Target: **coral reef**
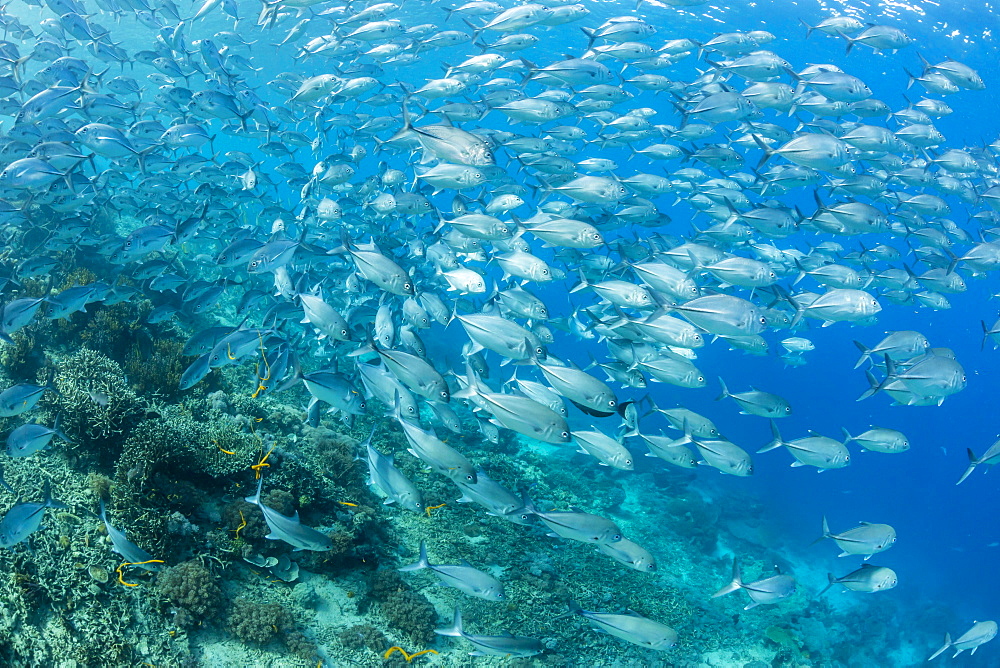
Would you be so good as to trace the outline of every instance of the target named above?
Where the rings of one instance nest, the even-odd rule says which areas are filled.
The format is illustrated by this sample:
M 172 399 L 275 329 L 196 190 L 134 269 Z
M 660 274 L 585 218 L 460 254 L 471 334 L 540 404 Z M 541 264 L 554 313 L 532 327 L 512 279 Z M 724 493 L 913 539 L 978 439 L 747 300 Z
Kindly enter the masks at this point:
M 379 569 L 370 576 L 370 595 L 392 627 L 405 634 L 414 642 L 425 644 L 430 642 L 435 636 L 433 632 L 437 619 L 435 608 L 425 596 L 413 590 L 399 575 L 395 570 Z
M 259 603 L 243 598 L 238 598 L 232 603 L 227 621 L 227 626 L 234 636 L 242 642 L 253 645 L 265 645 L 278 638 L 284 643 L 286 649 L 293 655 L 308 659 L 314 657 L 317 651 L 316 646 L 301 630 L 297 629 L 294 618 L 285 607 L 277 603 Z
M 189 627 L 212 619 L 211 615 L 221 603 L 221 591 L 214 576 L 202 563 L 192 560 L 165 569 L 157 574 L 156 583 L 157 592 L 172 605 L 175 623 L 181 627 Z
M 60 415 L 62 430 L 74 441 L 66 446 L 68 451 L 76 456 L 112 463 L 121 451 L 123 437 L 145 416 L 150 407 L 146 400 L 140 397 L 130 388 L 123 371 L 119 365 L 102 353 L 86 348 L 81 348 L 66 357 L 51 356 L 51 364 L 56 369 L 51 382 L 58 392 L 46 397 L 46 407 L 53 416 Z M 45 384 L 48 374 L 44 370 L 39 372 L 37 382 Z

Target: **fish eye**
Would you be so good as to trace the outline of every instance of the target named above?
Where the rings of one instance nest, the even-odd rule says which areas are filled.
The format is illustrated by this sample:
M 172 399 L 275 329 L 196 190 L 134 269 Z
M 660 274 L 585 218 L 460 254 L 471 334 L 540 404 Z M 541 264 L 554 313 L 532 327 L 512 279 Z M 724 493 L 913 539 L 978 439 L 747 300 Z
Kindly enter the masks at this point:
M 403 284 L 404 289 L 408 290 L 412 287 L 410 283 L 409 284 L 408 282 Z
M 616 534 L 612 536 L 612 540 L 614 541 L 618 541 L 622 539 L 622 537 L 620 534 Z
M 624 463 L 627 465 L 631 465 L 632 464 L 632 460 L 630 459 L 626 459 Z
M 789 406 L 784 408 L 786 413 L 791 413 L 791 407 Z
M 608 402 L 610 407 L 614 407 L 617 405 L 615 399 L 614 401 L 613 399 Z
M 568 431 L 562 431 L 560 435 L 564 438 L 569 438 L 570 435 Z
M 447 391 L 441 391 L 440 394 L 441 397 L 447 399 L 448 397 L 449 396 Z

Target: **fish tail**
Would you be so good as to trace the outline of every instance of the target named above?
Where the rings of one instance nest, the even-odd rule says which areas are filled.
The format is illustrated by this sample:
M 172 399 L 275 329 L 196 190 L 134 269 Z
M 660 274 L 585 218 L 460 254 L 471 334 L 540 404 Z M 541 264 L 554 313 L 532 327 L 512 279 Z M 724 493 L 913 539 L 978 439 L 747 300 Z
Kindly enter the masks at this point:
M 454 637 L 459 637 L 463 635 L 462 622 L 460 608 L 456 608 L 454 614 L 453 622 L 451 627 L 439 629 L 434 629 L 435 634 Z
M 48 508 L 66 509 L 70 508 L 67 504 L 51 496 L 50 483 L 46 480 L 44 487 L 44 498 L 43 505 Z
M 842 32 L 838 30 L 837 34 L 844 38 L 847 42 L 846 50 L 845 51 L 845 55 L 849 54 L 853 48 L 854 44 L 856 40 L 850 37 Z
M 800 18 L 799 21 L 806 29 L 807 30 L 806 37 L 810 37 L 812 32 L 815 28 L 816 27 L 811 26 L 804 21 L 804 20 Z
M 720 401 L 731 396 L 725 383 L 723 379 L 719 376 L 719 382 L 721 387 L 721 391 L 720 395 L 716 397 L 715 401 Z
M 923 68 L 924 74 L 933 68 L 932 64 L 924 57 L 920 51 L 917 51 L 916 54 L 920 60 Z
M 68 443 L 72 444 L 73 442 L 63 431 L 59 429 L 59 425 L 61 414 L 57 414 L 52 428 L 55 433 L 57 437 Z
M 827 519 L 824 514 L 822 521 L 822 534 L 820 537 L 813 541 L 813 545 L 833 536 L 830 531 Z
M 527 491 L 522 491 L 522 501 L 524 510 L 530 514 L 537 515 L 537 509 L 532 500 L 529 496 Z
M 971 448 L 967 448 L 967 453 L 970 463 L 967 469 L 956 483 L 958 485 L 965 481 L 967 477 L 971 474 L 978 464 L 980 463 Z
M 12 494 L 17 495 L 16 491 L 4 480 L 3 475 L 2 467 L 0 467 L 0 485 L 7 491 Z
M 263 475 L 258 482 L 258 487 L 255 494 L 249 497 L 245 497 L 245 501 L 252 504 L 257 505 L 261 505 L 261 498 L 263 479 Z
M 758 450 L 757 452 L 761 453 L 776 449 L 786 444 L 783 439 L 773 418 L 770 423 L 773 440 L 767 445 Z
M 871 350 L 863 344 L 855 340 L 854 343 L 857 348 L 862 352 L 862 356 L 859 359 L 854 368 L 856 369 L 862 365 L 866 361 L 870 359 Z
M 927 659 L 930 661 L 934 659 L 946 650 L 953 645 L 950 635 L 950 633 L 946 633 L 945 636 L 944 644 Z
M 426 548 L 426 542 L 422 540 L 419 549 L 419 557 L 418 561 L 412 564 L 398 568 L 399 571 L 408 571 L 419 570 L 432 567 L 428 559 Z
M 856 400 L 859 401 L 866 399 L 883 390 L 890 380 L 891 377 L 887 375 L 887 377 L 881 382 L 878 381 L 870 371 L 866 371 L 866 376 L 869 382 L 870 387 Z
M 742 587 L 743 583 L 742 584 L 741 572 L 737 561 L 734 557 L 733 568 L 733 574 L 731 582 L 717 591 L 711 597 L 715 598 L 729 594 L 738 590 Z
M 774 150 L 769 147 L 758 134 L 751 134 L 752 137 L 757 145 L 764 153 L 764 154 L 758 163 L 756 167 L 757 170 L 761 169 L 763 166 L 774 153 Z
M 846 440 L 844 442 L 845 445 L 855 440 L 855 439 L 846 428 L 842 427 L 842 432 Z
M 582 613 L 583 611 L 582 607 L 574 600 L 570 600 L 568 603 L 568 612 L 564 613 L 553 618 L 549 621 L 554 621 Z
M 821 596 L 833 586 L 836 582 L 836 578 L 832 573 L 828 573 L 828 585 L 825 587 L 817 594 L 817 598 Z
M 799 271 L 797 276 L 792 283 L 793 287 L 804 278 L 805 278 L 808 273 L 806 269 L 797 258 L 794 261 L 796 267 Z
M 474 42 L 477 40 L 483 31 L 483 29 L 478 27 L 474 24 L 467 18 L 463 18 L 463 22 L 473 31 L 472 40 Z

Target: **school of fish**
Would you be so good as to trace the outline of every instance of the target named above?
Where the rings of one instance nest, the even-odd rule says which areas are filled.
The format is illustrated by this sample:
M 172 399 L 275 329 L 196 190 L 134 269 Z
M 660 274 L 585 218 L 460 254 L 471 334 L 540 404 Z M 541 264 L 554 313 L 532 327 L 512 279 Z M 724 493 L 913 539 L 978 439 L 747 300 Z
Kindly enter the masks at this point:
M 794 402 L 761 389 L 708 379 L 697 365 L 701 354 L 774 354 L 799 367 L 814 349 L 808 326 L 880 325 L 857 331 L 859 396 L 914 406 L 938 405 L 967 385 L 962 362 L 917 331 L 885 331 L 883 303 L 944 310 L 969 280 L 1000 269 L 1000 144 L 951 148 L 934 121 L 954 112 L 942 97 L 986 88 L 978 72 L 958 61 L 927 62 L 901 29 L 837 15 L 805 27 L 810 39 L 842 40 L 847 54 L 836 64 L 797 64 L 768 49 L 775 36 L 763 31 L 721 33 L 707 41 L 668 37 L 643 17 L 650 8 L 595 22 L 587 5 L 553 0 L 515 4 L 476 0 L 460 5 L 264 0 L 261 7 L 221 0 L 181 8 L 171 0 L 31 0 L 40 20 L 29 25 L 0 8 L 0 46 L 0 203 L 5 251 L 0 336 L 5 342 L 35 319 L 60 319 L 87 308 L 149 298 L 151 323 L 174 319 L 191 328 L 184 391 L 225 365 L 242 365 L 257 397 L 303 385 L 311 399 L 306 420 L 385 413 L 405 437 L 410 454 L 455 485 L 455 495 L 532 532 L 585 543 L 627 567 L 654 573 L 656 558 L 608 518 L 571 508 L 551 508 L 490 479 L 440 433 L 475 434 L 496 443 L 501 430 L 590 454 L 596 464 L 632 472 L 639 453 L 676 466 L 745 476 L 781 460 L 728 440 L 709 418 L 684 407 L 683 388 L 721 387 L 720 399 L 770 423 L 774 440 L 758 451 L 785 449 L 796 466 L 833 470 L 852 464 L 849 444 L 880 453 L 904 453 L 910 444 L 901 432 L 876 426 L 856 435 L 785 434 L 778 421 L 793 414 Z M 893 570 L 866 562 L 895 544 L 895 529 L 875 522 L 831 531 L 824 517 L 821 536 L 864 563 L 828 583 L 856 592 L 878 593 L 897 585 Z M 573 602 L 569 613 L 618 638 L 657 651 L 676 645 L 677 631 L 639 615 L 584 610 Z M 358 453 L 385 503 L 420 514 L 425 508 L 420 489 L 378 448 L 375 431 Z M 919 101 L 893 109 L 849 70 L 865 57 L 881 57 L 889 68 L 905 69 Z M 426 570 L 470 596 L 503 601 L 503 582 L 471 565 L 434 564 L 421 544 L 419 561 L 401 570 Z M 545 650 L 535 638 L 467 633 L 458 609 L 452 626 L 436 632 L 469 642 L 476 654 L 526 657 Z M 263 504 L 260 487 L 246 501 L 260 506 L 273 538 L 305 550 L 330 550 L 330 537 Z M 119 279 L 74 286 L 38 299 L 22 295 L 22 280 L 59 274 L 74 263 L 105 267 Z M 714 595 L 747 592 L 750 607 L 779 603 L 797 588 L 793 575 L 778 573 L 749 583 L 735 562 L 731 581 Z M 64 506 L 45 490 L 43 503 L 18 502 L 0 522 L 0 545 L 9 549 L 40 528 L 45 509 Z M 53 427 L 28 422 L 8 435 L 7 454 L 24 458 L 68 437 Z M 0 393 L 0 416 L 29 412 L 50 387 L 17 384 Z M 983 622 L 940 649 L 972 650 L 996 636 L 995 622 Z M 117 551 L 135 564 L 156 562 L 109 523 L 99 509 Z M 533 49 L 555 26 L 573 36 L 571 54 Z M 147 50 L 127 50 L 114 35 L 126 25 L 146 36 Z M 448 360 L 428 353 L 427 336 L 459 342 Z M 295 65 L 275 75 L 260 47 Z M 1000 461 L 996 443 L 967 470 Z M 675 434 L 652 433 L 653 414 L 665 417 Z M 666 0 L 655 12 L 702 4 L 696 0 Z M 984 338 L 1000 345 L 1000 324 L 983 325 Z M 438 78 L 424 78 L 428 61 L 441 66 Z M 563 354 L 584 347 L 591 364 Z

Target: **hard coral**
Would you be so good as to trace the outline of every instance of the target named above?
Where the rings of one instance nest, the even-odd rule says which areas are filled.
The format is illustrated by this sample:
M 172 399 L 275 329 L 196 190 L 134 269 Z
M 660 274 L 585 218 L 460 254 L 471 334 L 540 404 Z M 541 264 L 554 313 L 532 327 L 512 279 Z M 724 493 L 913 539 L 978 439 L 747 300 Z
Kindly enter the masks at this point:
M 339 641 L 346 648 L 355 651 L 367 648 L 369 650 L 381 653 L 390 645 L 385 635 L 378 629 L 371 625 L 356 625 L 340 632 L 338 636 Z
M 186 463 L 190 461 L 194 444 L 203 441 L 203 426 L 193 421 L 190 417 L 174 407 L 165 408 L 159 418 L 146 420 L 136 427 L 124 444 L 123 451 L 117 466 L 115 483 L 136 489 L 141 488 L 142 483 L 158 471 L 164 470 L 172 466 L 190 468 Z
M 287 628 L 291 623 L 290 616 L 283 607 L 275 603 L 257 603 L 244 598 L 237 598 L 233 603 L 228 620 L 228 625 L 231 632 L 242 642 L 250 644 L 265 644 L 274 639 L 280 629 Z
M 346 435 L 337 433 L 325 428 L 306 428 L 304 434 L 307 444 L 311 444 L 315 451 L 316 462 L 328 477 L 343 484 L 345 482 L 344 477 L 354 469 L 356 462 L 355 454 L 358 444 L 356 440 Z
M 392 626 L 409 635 L 412 640 L 418 643 L 428 643 L 436 637 L 433 631 L 436 621 L 436 613 L 432 604 L 421 594 L 412 590 L 401 578 L 395 570 L 381 569 L 374 572 L 370 581 L 372 598 L 378 603 L 379 607 Z
M 209 616 L 218 606 L 221 599 L 221 591 L 210 571 L 197 561 L 188 561 L 159 572 L 157 576 L 157 591 L 173 605 L 177 613 L 175 619 L 180 626 L 190 626 Z
M 171 339 L 158 338 L 152 340 L 151 345 L 133 344 L 124 363 L 134 390 L 140 394 L 155 393 L 166 398 L 172 398 L 179 394 L 179 381 L 187 365 L 181 353 L 183 342 Z
M 106 449 L 110 455 L 116 454 L 121 438 L 145 412 L 145 404 L 129 387 L 122 368 L 115 362 L 103 354 L 83 347 L 67 358 L 54 358 L 56 372 L 52 381 L 58 392 L 47 398 L 53 412 L 61 415 L 61 428 L 74 442 L 66 446 L 72 451 L 91 452 L 99 448 Z M 44 382 L 45 378 L 40 376 L 39 381 Z

